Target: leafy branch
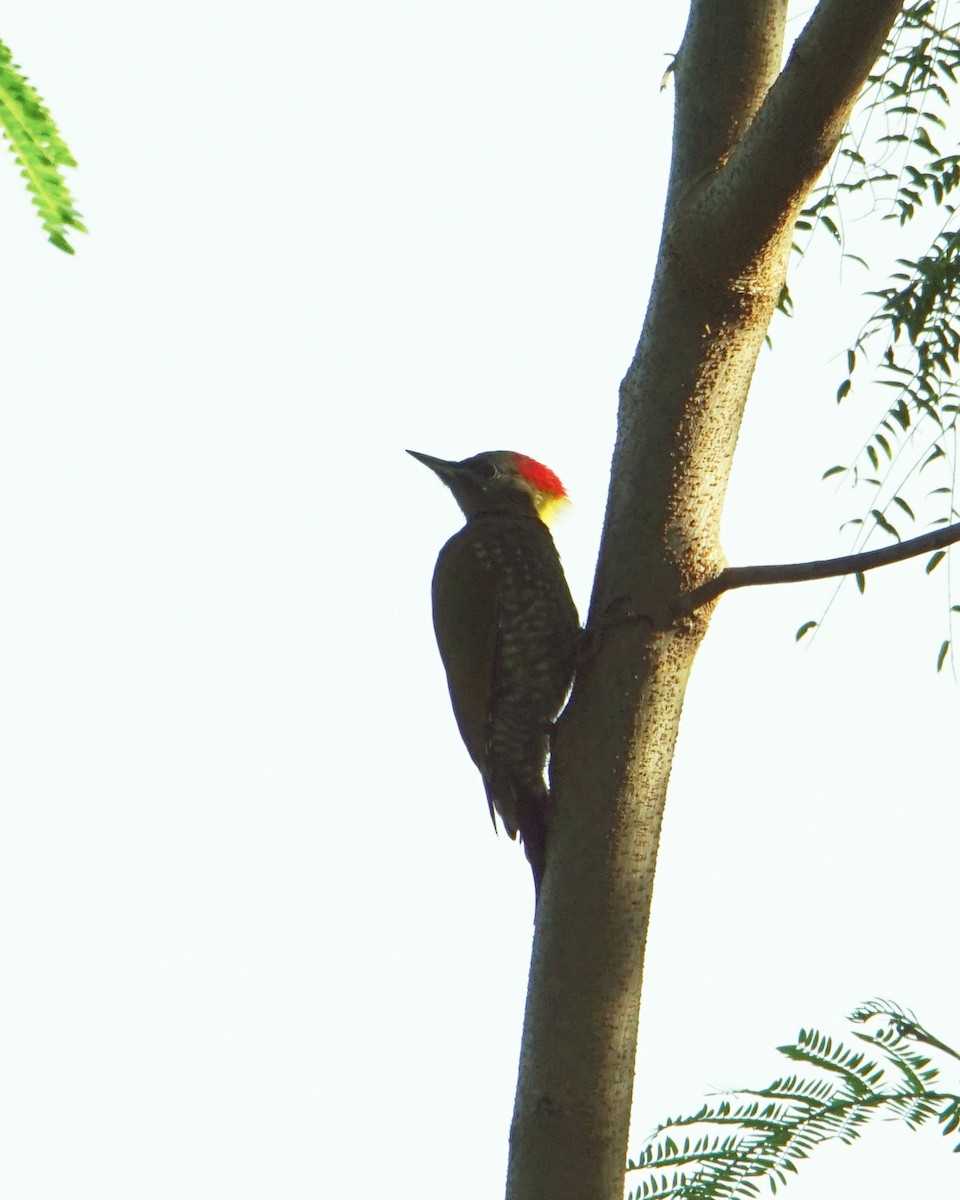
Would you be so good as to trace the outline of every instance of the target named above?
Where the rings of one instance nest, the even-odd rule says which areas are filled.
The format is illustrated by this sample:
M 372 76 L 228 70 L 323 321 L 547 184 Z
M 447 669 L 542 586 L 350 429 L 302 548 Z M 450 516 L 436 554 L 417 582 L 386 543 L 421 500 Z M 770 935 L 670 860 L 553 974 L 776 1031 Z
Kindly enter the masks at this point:
M 685 595 L 678 604 L 678 615 L 685 615 L 710 602 L 725 592 L 742 587 L 817 580 L 855 574 L 863 591 L 862 576 L 866 571 L 932 552 L 927 568 L 928 575 L 943 558 L 946 547 L 960 541 L 960 522 L 911 539 L 877 549 L 834 558 L 801 563 L 773 564 L 725 568 L 716 577 Z
M 870 1121 L 880 1117 L 902 1120 L 913 1130 L 936 1117 L 946 1137 L 960 1129 L 960 1096 L 938 1088 L 940 1072 L 927 1055 L 926 1046 L 958 1059 L 960 1054 L 925 1030 L 910 1013 L 890 1001 L 872 1000 L 850 1013 L 855 1035 L 869 1050 L 849 1047 L 816 1030 L 801 1030 L 795 1042 L 778 1048 L 785 1057 L 815 1071 L 812 1075 L 791 1074 L 777 1079 L 764 1089 L 740 1089 L 715 1105 L 704 1105 L 692 1116 L 671 1118 L 659 1125 L 636 1160 L 628 1161 L 628 1174 L 636 1178 L 628 1200 L 724 1200 L 756 1194 L 758 1181 L 766 1178 L 774 1194 L 815 1146 L 834 1139 L 850 1145 Z
M 66 253 L 73 254 L 74 250 L 66 236 L 69 230 L 85 232 L 61 168 L 77 165 L 41 98 L 13 62 L 10 50 L 0 41 L 0 125 L 13 153 L 51 243 Z
M 938 144 L 945 127 L 951 89 L 960 74 L 960 26 L 942 24 L 937 0 L 920 0 L 904 7 L 858 102 L 856 123 L 847 129 L 827 176 L 796 224 L 798 234 L 822 227 L 845 250 L 843 212 L 857 193 L 867 198 L 868 212 L 904 226 L 932 207 L 942 212 L 940 227 L 919 255 L 897 260 L 886 286 L 868 293 L 880 302 L 847 353 L 847 371 L 836 392 L 839 403 L 854 391 L 855 369 L 864 357 L 876 362 L 877 382 L 893 391 L 885 412 L 849 466 L 832 466 L 825 476 L 847 474 L 854 484 L 866 484 L 877 490 L 868 521 L 860 521 L 859 545 L 877 528 L 894 533 L 893 514 L 915 521 L 912 505 L 899 493 L 906 483 L 935 462 L 951 470 L 950 486 L 935 488 L 928 496 L 952 494 L 952 458 L 944 448 L 944 437 L 956 427 L 958 395 L 952 381 L 960 352 L 960 222 L 953 197 L 960 185 L 960 154 L 942 152 Z M 881 498 L 884 480 L 877 477 L 880 471 L 893 482 Z M 939 524 L 953 519 L 952 513 L 939 517 Z
M 876 533 L 900 540 L 904 524 L 938 529 L 960 519 L 956 503 L 956 442 L 960 412 L 960 208 L 960 158 L 945 136 L 951 95 L 960 74 L 960 26 L 944 19 L 951 10 L 942 0 L 921 0 L 904 6 L 864 89 L 831 166 L 796 225 L 801 256 L 815 231 L 825 229 L 846 258 L 868 265 L 847 249 L 847 224 L 852 216 L 869 216 L 907 226 L 923 216 L 919 251 L 892 263 L 887 280 L 867 293 L 877 304 L 846 353 L 846 370 L 835 395 L 841 404 L 867 381 L 888 391 L 879 418 L 849 462 L 832 466 L 823 474 L 872 491 L 862 514 L 844 523 L 856 531 L 851 550 L 862 553 Z M 951 643 L 949 631 L 936 660 L 940 670 Z M 951 604 L 949 571 L 947 587 L 950 619 L 960 606 Z M 798 638 L 818 624 L 810 620 L 800 627 Z M 941 552 L 928 565 L 928 573 L 945 557 Z M 788 292 L 781 305 L 788 314 L 792 303 Z M 857 573 L 857 584 L 863 591 L 864 575 Z

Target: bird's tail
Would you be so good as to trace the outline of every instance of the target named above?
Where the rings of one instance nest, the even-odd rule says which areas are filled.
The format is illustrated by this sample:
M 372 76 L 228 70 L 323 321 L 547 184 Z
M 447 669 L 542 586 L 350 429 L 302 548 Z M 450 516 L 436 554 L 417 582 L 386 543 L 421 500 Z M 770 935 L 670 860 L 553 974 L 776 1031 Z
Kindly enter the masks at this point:
M 534 782 L 503 778 L 495 781 L 485 778 L 488 803 L 495 828 L 494 812 L 499 816 L 509 837 L 514 840 L 519 833 L 533 876 L 536 900 L 538 899 L 546 862 L 546 850 L 549 798 L 542 781 Z
M 535 900 L 539 899 L 540 888 L 546 864 L 547 822 L 548 796 L 545 790 L 518 798 L 517 811 L 519 830 L 524 850 L 532 871 L 535 890 Z

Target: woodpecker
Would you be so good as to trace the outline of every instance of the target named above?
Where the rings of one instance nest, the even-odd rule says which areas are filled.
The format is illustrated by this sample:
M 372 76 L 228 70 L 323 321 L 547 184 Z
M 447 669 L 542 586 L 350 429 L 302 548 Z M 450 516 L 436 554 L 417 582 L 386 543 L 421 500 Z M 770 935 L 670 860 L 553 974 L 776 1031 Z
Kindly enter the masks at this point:
M 482 776 L 493 826 L 498 814 L 511 840 L 519 833 L 532 871 L 537 896 L 545 867 L 548 797 L 544 776 L 552 727 L 570 689 L 580 631 L 578 617 L 547 522 L 566 501 L 566 493 L 555 473 L 532 458 L 509 451 L 487 451 L 456 463 L 409 450 L 449 487 L 467 522 L 444 546 L 437 561 L 432 584 L 433 618 L 454 712 L 465 745 Z

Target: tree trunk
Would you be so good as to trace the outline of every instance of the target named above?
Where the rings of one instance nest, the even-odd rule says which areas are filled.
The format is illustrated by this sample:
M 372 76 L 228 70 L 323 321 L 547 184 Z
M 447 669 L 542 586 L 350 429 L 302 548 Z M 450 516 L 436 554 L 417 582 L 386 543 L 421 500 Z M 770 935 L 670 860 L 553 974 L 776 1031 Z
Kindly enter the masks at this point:
M 821 0 L 781 71 L 787 0 L 694 0 L 676 68 L 676 120 L 672 168 L 657 270 L 638 350 L 621 387 L 618 435 L 589 625 L 594 646 L 558 728 L 551 770 L 554 801 L 547 872 L 538 908 L 510 1151 L 507 1200 L 618 1200 L 622 1196 L 634 1072 L 642 966 L 663 808 L 687 678 L 709 618 L 709 607 L 675 618 L 679 597 L 717 575 L 725 564 L 718 536 L 722 505 L 752 372 L 784 281 L 796 214 L 835 146 L 851 107 L 901 5 L 900 0 Z

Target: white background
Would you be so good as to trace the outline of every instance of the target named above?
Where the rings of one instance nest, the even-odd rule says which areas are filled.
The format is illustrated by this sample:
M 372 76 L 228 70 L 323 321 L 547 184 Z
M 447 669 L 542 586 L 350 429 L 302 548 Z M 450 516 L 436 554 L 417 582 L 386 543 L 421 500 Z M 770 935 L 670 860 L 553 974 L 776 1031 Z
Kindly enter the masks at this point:
M 91 231 L 73 260 L 46 245 L 10 160 L 0 181 L 3 383 L 0 429 L 0 1187 L 5 1200 L 352 1196 L 390 1187 L 397 1196 L 497 1197 L 502 1187 L 531 930 L 531 881 L 520 851 L 491 833 L 480 781 L 459 742 L 429 621 L 429 581 L 436 552 L 460 521 L 451 497 L 403 448 L 454 457 L 506 446 L 554 466 L 576 502 L 555 531 L 577 601 L 585 610 L 604 501 L 618 383 L 635 348 L 657 243 L 673 107 L 659 80 L 680 40 L 686 6 L 404 3 L 130 6 L 100 2 L 7 8 L 0 33 L 48 102 L 82 168 L 70 178 Z M 865 599 L 846 584 L 815 642 L 793 643 L 797 626 L 824 613 L 832 583 L 731 594 L 722 601 L 689 688 L 664 832 L 646 972 L 633 1148 L 660 1117 L 696 1108 L 709 1089 L 767 1083 L 782 1067 L 772 1048 L 813 1022 L 843 1032 L 842 1014 L 873 995 L 895 997 L 947 1041 L 960 1045 L 956 903 L 958 686 L 934 661 L 947 629 L 947 569 L 925 578 L 922 559 L 870 577 Z M 821 241 L 792 280 L 799 316 L 774 323 L 775 352 L 762 355 L 730 493 L 724 536 L 730 562 L 786 561 L 846 552 L 838 526 L 870 501 L 818 478 L 858 449 L 885 398 L 864 388 L 837 410 L 843 350 L 858 329 L 864 279 Z M 960 1167 L 943 1138 L 884 1127 L 856 1149 L 818 1154 L 789 1192 L 822 1200 L 956 1190 Z

